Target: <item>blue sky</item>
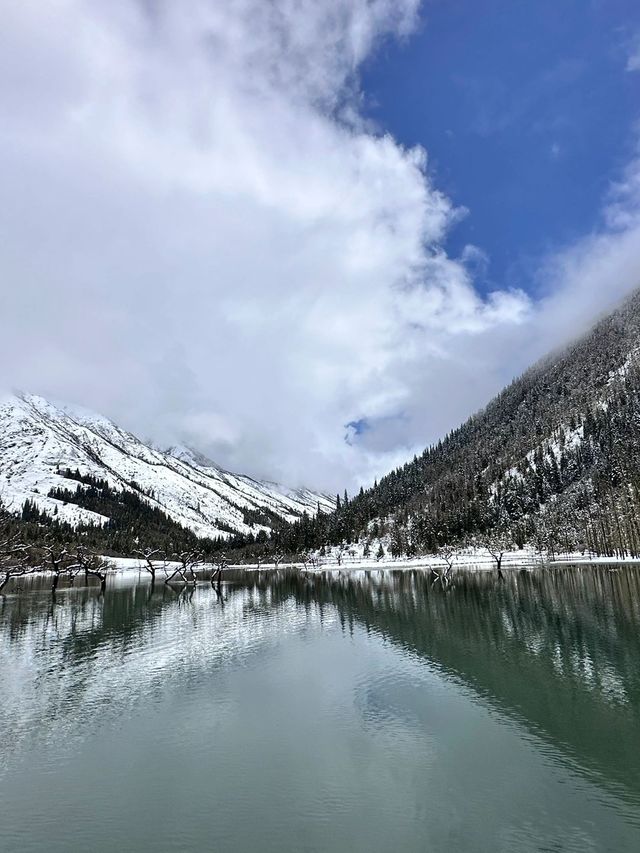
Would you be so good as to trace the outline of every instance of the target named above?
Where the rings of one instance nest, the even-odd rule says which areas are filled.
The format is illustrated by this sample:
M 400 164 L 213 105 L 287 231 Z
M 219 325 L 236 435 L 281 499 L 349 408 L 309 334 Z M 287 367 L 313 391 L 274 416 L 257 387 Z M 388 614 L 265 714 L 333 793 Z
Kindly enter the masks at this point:
M 450 233 L 446 249 L 455 256 L 469 242 L 486 251 L 490 260 L 485 276 L 479 275 L 475 284 L 483 290 L 510 286 L 536 292 L 535 272 L 539 258 L 571 242 L 598 226 L 598 218 L 609 183 L 632 157 L 636 139 L 633 130 L 640 109 L 640 74 L 627 72 L 627 63 L 640 29 L 640 3 L 629 0 L 534 0 L 433 0 L 422 7 L 419 31 L 402 41 L 390 40 L 364 69 L 363 82 L 368 114 L 406 146 L 421 144 L 427 149 L 435 185 L 469 213 Z

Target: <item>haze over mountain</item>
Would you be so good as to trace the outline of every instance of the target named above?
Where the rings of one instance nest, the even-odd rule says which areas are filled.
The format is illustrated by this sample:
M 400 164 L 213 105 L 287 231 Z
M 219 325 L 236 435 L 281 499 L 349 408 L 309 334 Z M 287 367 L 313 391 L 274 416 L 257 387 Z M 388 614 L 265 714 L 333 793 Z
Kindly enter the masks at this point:
M 501 548 L 532 545 L 546 552 L 585 550 L 607 555 L 640 555 L 640 291 L 636 291 L 624 304 L 566 350 L 548 355 L 508 386 L 482 410 L 405 465 L 390 472 L 373 487 L 344 502 L 335 514 L 305 521 L 284 532 L 281 540 L 289 550 L 357 542 L 361 550 L 382 540 L 395 556 L 433 552 L 444 546 L 499 539 Z

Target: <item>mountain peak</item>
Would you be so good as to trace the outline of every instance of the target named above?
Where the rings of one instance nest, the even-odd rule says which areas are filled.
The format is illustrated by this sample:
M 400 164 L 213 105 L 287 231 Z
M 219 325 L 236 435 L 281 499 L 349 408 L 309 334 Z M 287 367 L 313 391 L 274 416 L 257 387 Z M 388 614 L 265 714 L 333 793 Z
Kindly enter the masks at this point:
M 223 470 L 212 460 L 204 454 L 197 450 L 189 446 L 180 444 L 175 444 L 163 450 L 164 453 L 174 458 L 184 462 L 194 467 L 207 468 L 211 468 L 221 472 Z

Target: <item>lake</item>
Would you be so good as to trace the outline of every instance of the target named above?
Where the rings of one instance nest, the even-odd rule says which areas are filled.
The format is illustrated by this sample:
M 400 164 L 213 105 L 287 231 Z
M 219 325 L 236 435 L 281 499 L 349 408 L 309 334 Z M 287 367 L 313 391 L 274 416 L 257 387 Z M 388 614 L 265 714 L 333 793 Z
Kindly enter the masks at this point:
M 454 851 L 577 851 L 639 851 L 640 847 L 640 568 L 569 567 L 509 572 L 503 583 L 491 572 L 459 573 L 447 589 L 421 571 L 303 574 L 287 571 L 233 574 L 218 595 L 207 582 L 181 593 L 137 575 L 111 577 L 104 595 L 94 586 L 63 589 L 52 599 L 46 578 L 22 579 L 22 590 L 0 599 L 0 851 L 99 852 L 103 851 L 363 851 Z

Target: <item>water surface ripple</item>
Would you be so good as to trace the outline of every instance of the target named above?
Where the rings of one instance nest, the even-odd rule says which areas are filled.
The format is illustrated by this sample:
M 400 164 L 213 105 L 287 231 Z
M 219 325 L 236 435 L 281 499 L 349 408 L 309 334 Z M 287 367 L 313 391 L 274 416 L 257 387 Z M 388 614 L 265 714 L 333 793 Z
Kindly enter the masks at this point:
M 305 575 L 284 571 L 235 575 L 220 596 L 206 583 L 180 594 L 137 577 L 112 579 L 103 597 L 94 586 L 60 590 L 54 600 L 38 578 L 0 600 L 0 850 L 8 853 L 97 851 L 374 851 L 640 851 L 640 569 L 581 568 L 512 572 L 503 583 L 490 573 L 457 575 L 453 586 L 443 589 L 422 572 L 372 572 Z

